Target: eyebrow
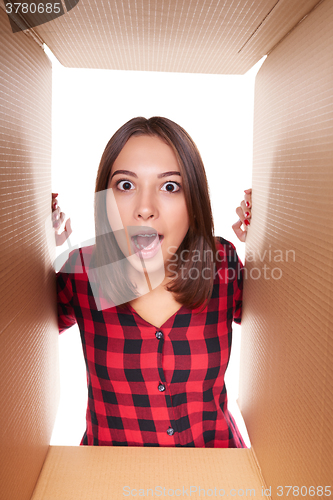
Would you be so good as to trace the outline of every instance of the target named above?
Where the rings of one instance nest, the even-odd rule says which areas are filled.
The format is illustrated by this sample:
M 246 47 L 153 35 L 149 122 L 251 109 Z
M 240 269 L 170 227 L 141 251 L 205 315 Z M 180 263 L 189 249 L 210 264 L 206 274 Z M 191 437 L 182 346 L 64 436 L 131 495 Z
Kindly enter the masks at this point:
M 126 170 L 117 170 L 111 175 L 110 180 L 112 179 L 114 175 L 119 174 L 123 174 L 134 177 L 134 178 L 138 178 L 138 176 L 133 172 Z M 157 178 L 162 178 L 167 177 L 173 175 L 177 175 L 181 176 L 181 173 L 177 171 L 169 171 L 158 175 Z

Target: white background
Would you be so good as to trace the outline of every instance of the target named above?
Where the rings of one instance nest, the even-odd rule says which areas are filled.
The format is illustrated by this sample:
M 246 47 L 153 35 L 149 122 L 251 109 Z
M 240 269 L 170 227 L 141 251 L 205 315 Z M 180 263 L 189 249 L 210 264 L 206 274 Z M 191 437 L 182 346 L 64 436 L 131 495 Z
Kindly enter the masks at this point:
M 45 51 L 52 61 L 53 81 L 52 191 L 59 193 L 58 199 L 61 209 L 71 218 L 73 233 L 69 241 L 73 246 L 94 237 L 93 205 L 95 180 L 100 159 L 107 142 L 117 129 L 134 116 L 164 116 L 180 124 L 189 133 L 196 143 L 204 161 L 209 185 L 215 224 L 215 234 L 233 242 L 236 246 L 240 258 L 244 261 L 244 244 L 238 241 L 231 227 L 238 218 L 234 211 L 243 198 L 243 190 L 251 187 L 253 123 L 254 79 L 263 59 L 245 75 L 206 75 L 171 73 L 76 69 L 64 68 L 45 46 Z M 50 445 L 78 445 L 85 430 L 85 417 L 87 400 L 86 375 L 78 327 L 74 326 L 59 336 L 61 389 L 60 404 Z M 226 378 L 230 409 L 249 447 L 250 443 L 236 403 L 238 392 L 239 354 L 241 327 L 234 324 L 233 347 Z M 57 255 L 69 249 L 66 242 L 62 247 L 57 249 Z

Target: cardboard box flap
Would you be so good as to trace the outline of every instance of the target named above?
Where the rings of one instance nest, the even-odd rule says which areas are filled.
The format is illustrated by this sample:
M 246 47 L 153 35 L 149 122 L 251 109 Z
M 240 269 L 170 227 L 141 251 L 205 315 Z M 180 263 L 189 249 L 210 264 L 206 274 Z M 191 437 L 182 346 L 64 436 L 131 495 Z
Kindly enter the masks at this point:
M 64 15 L 34 29 L 63 65 L 69 67 L 84 68 L 222 74 L 243 74 L 265 55 L 317 4 L 318 0 L 243 0 L 200 2 L 184 0 L 169 0 L 165 3 L 158 0 L 139 2 L 132 0 L 125 2 L 121 0 L 92 2 L 88 0 L 80 0 L 77 5 Z
M 240 407 L 265 480 L 276 491 L 278 485 L 296 485 L 305 487 L 331 486 L 333 466 L 333 395 L 332 391 L 333 369 L 333 222 L 331 215 L 333 211 L 333 178 L 332 159 L 333 137 L 333 102 L 332 93 L 333 71 L 333 4 L 330 0 L 324 2 L 269 55 L 258 73 L 256 81 L 254 141 L 253 190 L 253 221 L 248 236 L 246 254 L 248 278 L 245 289 L 242 337 Z
M 189 497 L 193 498 L 235 496 L 270 498 L 262 494 L 266 489 L 256 462 L 252 449 L 165 448 L 117 447 L 65 447 L 51 446 L 33 496 L 31 500 L 89 500 L 93 499 L 106 500 L 119 500 L 125 497 Z

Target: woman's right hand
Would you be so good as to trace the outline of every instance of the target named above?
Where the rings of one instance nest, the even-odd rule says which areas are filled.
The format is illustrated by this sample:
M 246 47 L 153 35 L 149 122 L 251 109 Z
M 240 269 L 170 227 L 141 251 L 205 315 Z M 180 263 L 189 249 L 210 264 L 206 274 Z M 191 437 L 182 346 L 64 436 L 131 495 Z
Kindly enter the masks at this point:
M 243 190 L 245 194 L 244 196 L 244 200 L 242 200 L 239 207 L 237 207 L 236 212 L 240 219 L 235 223 L 234 223 L 232 227 L 236 235 L 240 241 L 245 242 L 246 240 L 248 225 L 249 227 L 252 213 L 252 189 Z M 242 227 L 243 223 L 245 225 L 245 229 L 243 232 Z
M 57 199 L 58 193 L 52 193 L 52 199 L 51 203 L 52 213 L 52 219 L 53 227 L 55 230 L 55 236 L 56 246 L 61 246 L 65 242 L 72 232 L 70 217 L 66 222 L 64 229 L 60 234 L 59 232 L 62 225 L 65 220 L 65 213 L 63 213 L 58 205 L 58 201 Z

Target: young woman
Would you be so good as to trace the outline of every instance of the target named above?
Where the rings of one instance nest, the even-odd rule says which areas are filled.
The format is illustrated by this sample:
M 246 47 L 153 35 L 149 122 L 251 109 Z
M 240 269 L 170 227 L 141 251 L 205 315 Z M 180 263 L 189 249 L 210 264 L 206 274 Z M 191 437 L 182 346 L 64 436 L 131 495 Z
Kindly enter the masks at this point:
M 77 322 L 80 330 L 87 371 L 88 389 L 87 428 L 80 444 L 87 445 L 229 447 L 246 447 L 238 429 L 228 409 L 224 376 L 229 360 L 232 336 L 232 320 L 240 324 L 242 300 L 242 265 L 232 244 L 220 237 L 214 237 L 213 221 L 206 177 L 201 157 L 193 141 L 180 126 L 165 118 L 134 118 L 119 129 L 109 141 L 102 156 L 97 176 L 95 194 L 95 214 L 96 244 L 74 250 L 57 276 L 59 327 L 60 333 Z M 251 190 L 247 190 L 243 201 L 236 211 L 240 219 L 233 227 L 238 237 L 244 242 L 251 213 Z M 58 232 L 65 216 L 57 205 L 57 195 L 53 195 L 52 206 L 57 245 L 62 244 L 71 232 L 70 221 L 66 223 L 65 232 Z M 245 222 L 245 232 L 241 227 Z

